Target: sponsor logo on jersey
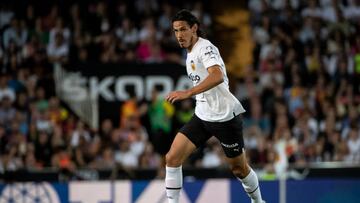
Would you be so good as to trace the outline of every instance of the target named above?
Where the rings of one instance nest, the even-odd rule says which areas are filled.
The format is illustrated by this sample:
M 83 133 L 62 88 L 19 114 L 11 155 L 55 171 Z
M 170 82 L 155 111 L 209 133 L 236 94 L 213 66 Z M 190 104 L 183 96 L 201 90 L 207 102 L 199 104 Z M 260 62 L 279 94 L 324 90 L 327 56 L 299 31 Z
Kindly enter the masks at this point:
M 196 83 L 198 83 L 200 80 L 201 79 L 199 75 L 193 75 L 191 72 L 188 76 L 190 80 Z

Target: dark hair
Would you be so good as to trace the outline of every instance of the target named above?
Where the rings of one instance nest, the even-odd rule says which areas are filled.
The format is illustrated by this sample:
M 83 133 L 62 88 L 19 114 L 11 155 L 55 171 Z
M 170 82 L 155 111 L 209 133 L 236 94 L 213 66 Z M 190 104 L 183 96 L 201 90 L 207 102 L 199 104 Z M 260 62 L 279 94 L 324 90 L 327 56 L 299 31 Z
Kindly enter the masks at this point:
M 175 21 L 186 21 L 189 25 L 191 27 L 195 24 L 197 24 L 198 25 L 197 34 L 200 38 L 201 37 L 205 34 L 200 29 L 200 22 L 189 10 L 183 9 L 179 11 L 178 11 L 172 19 L 172 24 Z

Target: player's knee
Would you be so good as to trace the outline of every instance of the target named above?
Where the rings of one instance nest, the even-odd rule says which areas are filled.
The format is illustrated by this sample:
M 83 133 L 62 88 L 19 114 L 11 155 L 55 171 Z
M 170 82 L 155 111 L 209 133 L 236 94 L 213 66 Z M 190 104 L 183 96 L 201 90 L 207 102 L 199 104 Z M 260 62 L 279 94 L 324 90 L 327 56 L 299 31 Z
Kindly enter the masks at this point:
M 235 164 L 230 166 L 232 172 L 236 177 L 240 178 L 244 178 L 249 174 L 250 170 L 246 164 L 241 164 L 243 165 L 237 164 Z
M 179 157 L 172 153 L 167 153 L 165 158 L 166 160 L 166 165 L 170 167 L 179 167 L 182 163 L 181 164 L 181 159 Z

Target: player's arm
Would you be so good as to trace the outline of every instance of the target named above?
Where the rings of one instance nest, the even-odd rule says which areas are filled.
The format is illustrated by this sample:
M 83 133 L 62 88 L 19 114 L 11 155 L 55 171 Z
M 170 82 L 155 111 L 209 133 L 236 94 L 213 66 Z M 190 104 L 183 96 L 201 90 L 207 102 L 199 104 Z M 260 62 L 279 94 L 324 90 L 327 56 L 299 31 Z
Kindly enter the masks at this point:
M 207 70 L 209 74 L 202 82 L 188 90 L 190 95 L 190 97 L 201 93 L 206 91 L 222 83 L 223 81 L 223 74 L 219 65 L 214 65 L 208 68 L 207 69 Z
M 168 94 L 166 98 L 166 100 L 172 103 L 178 100 L 182 100 L 188 98 L 206 91 L 214 87 L 223 82 L 223 74 L 221 70 L 219 65 L 215 65 L 208 67 L 207 70 L 209 74 L 202 82 L 195 86 L 187 90 L 181 91 L 174 91 Z

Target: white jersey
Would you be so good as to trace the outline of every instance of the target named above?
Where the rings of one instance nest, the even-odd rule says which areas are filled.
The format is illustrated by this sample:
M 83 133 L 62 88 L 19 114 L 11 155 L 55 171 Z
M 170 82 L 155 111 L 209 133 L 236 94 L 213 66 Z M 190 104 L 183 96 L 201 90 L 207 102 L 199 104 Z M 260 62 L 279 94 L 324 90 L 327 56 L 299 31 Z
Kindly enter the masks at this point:
M 201 119 L 205 121 L 216 122 L 222 122 L 230 120 L 236 115 L 245 112 L 245 110 L 237 99 L 229 90 L 228 79 L 224 62 L 223 61 L 217 48 L 209 41 L 199 37 L 197 41 L 190 52 L 187 54 L 186 65 L 188 76 L 195 86 L 202 82 L 209 74 L 206 69 L 214 65 L 219 65 L 223 74 L 223 82 L 220 84 L 200 94 L 196 95 L 196 101 L 195 114 Z

